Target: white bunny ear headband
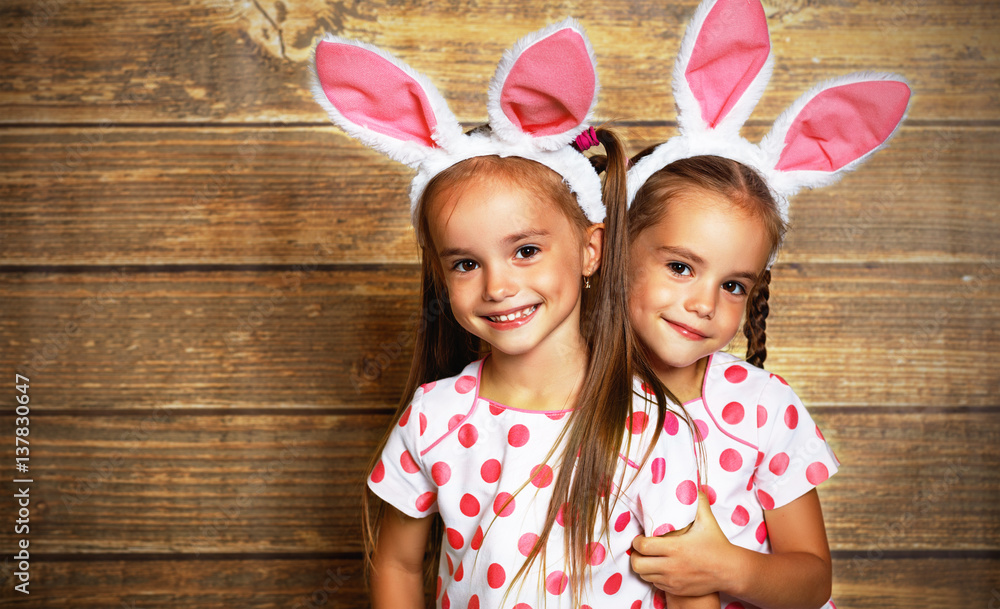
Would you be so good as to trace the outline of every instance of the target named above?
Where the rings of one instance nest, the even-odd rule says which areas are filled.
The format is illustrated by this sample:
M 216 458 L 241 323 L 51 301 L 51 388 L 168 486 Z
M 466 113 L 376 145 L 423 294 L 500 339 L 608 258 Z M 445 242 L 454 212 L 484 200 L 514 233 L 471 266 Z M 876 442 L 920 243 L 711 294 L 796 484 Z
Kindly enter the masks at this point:
M 380 152 L 417 170 L 410 192 L 412 218 L 415 226 L 418 203 L 429 181 L 440 172 L 461 161 L 480 156 L 522 157 L 542 164 L 557 172 L 576 196 L 581 208 L 592 222 L 602 222 L 605 215 L 599 177 L 587 159 L 568 145 L 585 129 L 596 101 L 598 86 L 593 49 L 578 22 L 568 19 L 522 38 L 505 53 L 491 81 L 488 96 L 489 133 L 474 132 L 466 135 L 442 96 L 427 78 L 385 51 L 371 45 L 330 35 L 319 41 L 315 51 L 314 97 L 334 122 L 349 135 Z
M 756 146 L 740 136 L 739 132 L 762 95 L 774 66 L 765 14 L 759 0 L 703 0 L 688 26 L 673 70 L 673 87 L 680 134 L 657 147 L 653 152 L 639 160 L 628 172 L 628 202 L 630 206 L 639 188 L 657 171 L 679 159 L 702 155 L 712 155 L 729 158 L 756 170 L 767 183 L 776 200 L 783 220 L 788 222 L 788 199 L 801 189 L 829 185 L 885 146 L 904 118 L 911 93 L 902 76 L 885 73 L 855 73 L 823 82 L 802 96 L 777 119 L 769 134 Z

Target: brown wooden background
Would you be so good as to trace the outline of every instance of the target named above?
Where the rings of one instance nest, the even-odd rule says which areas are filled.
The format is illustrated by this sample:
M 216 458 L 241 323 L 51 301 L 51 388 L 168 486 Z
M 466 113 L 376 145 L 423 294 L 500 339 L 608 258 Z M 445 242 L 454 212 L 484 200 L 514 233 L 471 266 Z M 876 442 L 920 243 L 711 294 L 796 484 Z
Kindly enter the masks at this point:
M 0 604 L 42 608 L 239 608 L 364 607 L 357 509 L 362 468 L 393 407 L 407 367 L 417 284 L 416 255 L 406 209 L 407 172 L 333 129 L 307 90 L 307 59 L 312 41 L 325 30 L 386 46 L 433 79 L 466 125 L 484 120 L 485 84 L 502 52 L 515 38 L 569 14 L 582 20 L 597 50 L 603 90 L 597 116 L 617 123 L 637 148 L 675 133 L 668 79 L 678 40 L 696 1 L 535 2 L 530 0 L 430 1 L 230 1 L 5 0 L 0 8 L 0 360 L 3 418 L 0 441 L 0 556 L 14 554 L 13 372 L 31 369 L 31 596 L 12 592 L 11 562 L 0 565 Z M 766 4 L 776 56 L 773 81 L 744 134 L 756 141 L 785 106 L 817 80 L 863 68 L 902 71 L 916 90 L 908 120 L 889 149 L 838 185 L 793 200 L 793 230 L 776 272 L 769 366 L 797 387 L 845 465 L 821 490 L 835 563 L 835 597 L 841 607 L 1000 607 L 1000 280 L 1000 153 L 1000 5 L 962 0 L 775 0 Z

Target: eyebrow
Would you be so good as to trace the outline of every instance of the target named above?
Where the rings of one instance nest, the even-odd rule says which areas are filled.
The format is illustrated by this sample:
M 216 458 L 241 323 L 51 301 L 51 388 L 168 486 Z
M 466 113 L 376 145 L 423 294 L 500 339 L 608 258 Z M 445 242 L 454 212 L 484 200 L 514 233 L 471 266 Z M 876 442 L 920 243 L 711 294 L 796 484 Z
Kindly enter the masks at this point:
M 704 260 L 692 251 L 686 248 L 666 245 L 657 247 L 657 251 L 678 256 L 692 261 L 697 264 L 704 264 Z M 748 271 L 740 271 L 733 274 L 734 277 L 741 278 L 746 280 L 752 283 L 756 283 L 760 278 L 760 274 Z
M 546 237 L 550 235 L 549 231 L 543 230 L 529 230 L 512 234 L 503 238 L 501 242 L 505 245 L 511 245 L 518 242 L 539 237 Z M 468 256 L 472 253 L 462 248 L 448 248 L 438 252 L 439 258 L 445 258 L 457 256 Z

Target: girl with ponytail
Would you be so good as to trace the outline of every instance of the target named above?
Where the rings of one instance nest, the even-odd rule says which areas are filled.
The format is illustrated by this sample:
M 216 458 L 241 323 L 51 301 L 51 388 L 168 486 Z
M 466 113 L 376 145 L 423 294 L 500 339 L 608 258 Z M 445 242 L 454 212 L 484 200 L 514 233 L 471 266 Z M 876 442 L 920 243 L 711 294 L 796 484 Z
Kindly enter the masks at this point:
M 662 608 L 663 596 L 630 569 L 629 552 L 636 535 L 657 535 L 689 525 L 694 520 L 697 471 L 691 425 L 666 409 L 666 399 L 634 401 L 634 345 L 626 317 L 625 153 L 622 143 L 609 131 L 586 126 L 598 90 L 592 50 L 578 23 L 569 19 L 522 39 L 504 57 L 489 88 L 489 123 L 464 134 L 439 94 L 422 75 L 378 48 L 329 35 L 316 46 L 316 97 L 337 124 L 354 137 L 418 170 L 411 187 L 411 210 L 422 257 L 422 317 L 404 397 L 371 463 L 362 508 L 373 608 L 424 608 L 425 557 L 430 559 L 436 608 Z M 607 154 L 593 164 L 580 151 L 598 142 Z

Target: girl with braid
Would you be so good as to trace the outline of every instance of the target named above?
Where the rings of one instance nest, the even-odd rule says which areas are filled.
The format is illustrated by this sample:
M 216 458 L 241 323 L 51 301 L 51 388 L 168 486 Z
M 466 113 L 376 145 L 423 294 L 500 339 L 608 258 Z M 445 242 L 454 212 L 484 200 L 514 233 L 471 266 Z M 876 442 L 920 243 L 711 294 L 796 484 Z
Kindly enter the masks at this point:
M 813 87 L 777 119 L 770 133 L 757 145 L 738 135 L 767 85 L 773 62 L 764 9 L 756 0 L 703 0 L 687 28 L 672 74 L 679 135 L 639 154 L 628 172 L 628 316 L 654 374 L 643 379 L 658 403 L 672 394 L 694 420 L 703 462 L 699 490 L 682 499 L 698 503 L 697 516 L 689 532 L 669 537 L 644 536 L 633 541 L 632 567 L 639 576 L 667 593 L 668 606 L 677 607 L 676 598 L 717 594 L 722 609 L 833 607 L 831 558 L 816 486 L 838 470 L 838 461 L 794 391 L 781 378 L 763 370 L 770 276 L 788 221 L 788 201 L 799 189 L 826 186 L 865 161 L 895 133 L 905 114 L 911 92 L 903 78 L 893 74 L 865 72 L 835 78 Z M 741 329 L 748 339 L 746 362 L 722 351 Z

